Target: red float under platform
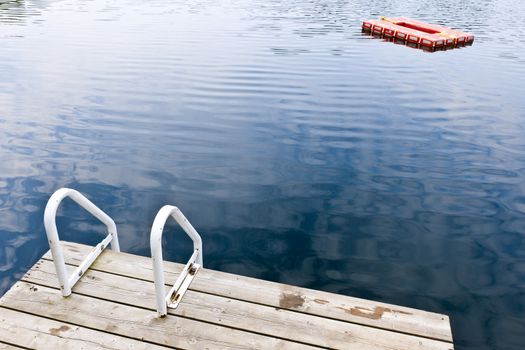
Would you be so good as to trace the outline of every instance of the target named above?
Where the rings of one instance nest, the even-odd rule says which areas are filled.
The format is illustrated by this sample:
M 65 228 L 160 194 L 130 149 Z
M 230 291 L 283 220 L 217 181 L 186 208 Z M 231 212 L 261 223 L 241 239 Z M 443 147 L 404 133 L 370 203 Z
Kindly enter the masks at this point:
M 435 49 L 468 45 L 472 44 L 474 40 L 474 36 L 463 32 L 438 25 L 430 24 L 408 18 L 401 17 L 393 18 L 380 17 L 378 20 L 367 20 L 363 21 L 362 26 L 363 31 L 368 32 L 373 35 L 377 35 L 394 40 L 398 40 L 420 48 Z

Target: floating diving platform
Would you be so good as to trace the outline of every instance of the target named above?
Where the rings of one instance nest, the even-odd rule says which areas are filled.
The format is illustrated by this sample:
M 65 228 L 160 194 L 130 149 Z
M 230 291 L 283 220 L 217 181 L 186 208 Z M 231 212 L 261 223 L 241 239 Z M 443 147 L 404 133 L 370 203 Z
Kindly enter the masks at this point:
M 0 300 L 0 349 L 212 349 L 333 349 L 356 350 L 413 350 L 418 349 L 449 350 L 454 348 L 448 316 L 415 309 L 276 283 L 213 270 L 198 266 L 198 256 L 186 265 L 172 262 L 162 262 L 162 270 L 157 270 L 151 258 L 120 252 L 112 246 L 113 250 L 105 249 L 106 243 L 95 247 L 64 241 L 50 243 L 51 248 Z M 65 272 L 70 276 L 66 283 L 58 277 Z M 158 284 L 163 281 L 176 281 L 173 288 L 169 283 Z M 175 219 L 183 226 L 183 220 Z M 174 211 L 166 209 L 166 214 Z

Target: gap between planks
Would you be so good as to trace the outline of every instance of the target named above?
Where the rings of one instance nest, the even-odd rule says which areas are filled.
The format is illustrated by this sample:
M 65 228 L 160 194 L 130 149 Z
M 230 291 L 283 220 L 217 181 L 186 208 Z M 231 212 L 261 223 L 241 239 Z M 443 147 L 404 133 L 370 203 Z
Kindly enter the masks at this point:
M 303 337 L 298 336 L 290 337 L 280 328 L 287 325 L 267 312 L 255 312 L 249 320 L 244 313 L 227 312 L 219 306 L 224 305 L 224 300 L 208 300 L 209 295 L 203 294 L 204 298 L 198 296 L 189 303 L 180 304 L 176 310 L 168 309 L 169 314 L 208 324 L 221 326 L 265 336 L 270 336 L 288 341 L 289 340 L 307 345 L 313 345 L 325 348 L 326 344 L 315 337 L 311 344 Z M 143 309 L 155 313 L 155 298 L 153 284 L 148 282 L 102 272 L 88 270 L 83 277 L 85 280 L 75 286 L 74 292 L 81 295 Z M 58 290 L 52 261 L 40 260 L 22 279 L 22 281 L 45 287 L 53 288 Z M 253 311 L 249 303 L 244 303 L 241 308 Z M 66 265 L 69 274 L 74 271 L 75 266 Z M 261 330 L 272 327 L 271 331 L 265 332 Z M 233 303 L 237 300 L 226 300 Z M 247 326 L 246 321 L 251 321 Z
M 180 349 L 271 349 L 320 349 L 315 347 L 228 328 L 179 317 L 167 317 L 160 319 L 156 317 L 156 312 L 126 305 L 86 296 L 76 292 L 66 298 L 62 297 L 58 289 L 46 287 L 22 281 L 18 281 L 0 300 L 0 306 L 14 310 L 80 326 L 108 334 L 121 336 L 164 346 Z
M 193 291 L 189 291 L 177 309 L 169 309 L 169 314 L 260 334 L 318 346 L 336 349 L 347 349 L 352 342 L 370 346 L 378 346 L 382 349 L 388 346 L 394 349 L 419 349 L 424 348 L 449 349 L 448 344 L 431 340 L 314 316 L 266 306 Z M 93 270 L 88 270 L 82 280 L 75 288 L 75 293 L 121 303 L 154 311 L 155 301 L 153 283 Z M 58 289 L 52 261 L 41 260 L 23 277 L 24 281 Z M 67 266 L 71 273 L 75 266 Z
M 21 350 L 30 349 L 28 348 L 18 346 L 5 342 L 0 342 L 0 350 Z
M 406 334 L 398 329 L 417 321 L 430 322 L 415 331 L 436 332 L 436 323 L 449 331 L 448 317 L 423 311 L 279 284 L 205 269 L 201 270 L 178 309 L 169 311 L 172 316 L 155 321 L 155 301 L 150 258 L 105 250 L 74 288 L 74 297 L 62 298 L 59 292 L 53 266 L 49 252 L 15 286 L 22 294 L 26 292 L 26 304 L 10 291 L 2 300 L 2 304 L 11 308 L 19 308 L 32 314 L 32 309 L 25 309 L 28 300 L 42 298 L 58 310 L 51 312 L 39 309 L 39 315 L 97 330 L 164 345 L 190 349 L 203 349 L 212 344 L 211 349 L 231 348 L 248 349 L 270 348 L 289 349 L 329 348 L 338 349 L 452 349 L 453 345 L 448 342 Z M 79 298 L 84 303 L 99 303 L 118 310 L 119 322 L 113 320 L 104 327 L 103 307 L 96 315 L 90 315 L 87 321 L 73 314 L 69 320 L 63 310 L 66 302 L 78 309 Z M 163 328 L 176 340 L 153 336 L 137 337 L 137 333 L 119 328 L 121 322 L 126 323 L 125 313 L 138 313 L 142 316 L 132 319 L 131 326 L 140 334 L 145 333 L 143 328 L 153 324 L 155 330 L 159 325 L 156 321 L 166 321 L 160 326 L 171 326 L 178 325 L 180 334 L 169 333 L 169 328 Z M 70 271 L 93 248 L 79 244 L 64 242 L 64 255 Z M 183 264 L 165 262 L 166 282 L 174 281 Z M 38 284 L 45 294 L 31 295 L 32 284 Z M 343 311 L 351 306 L 365 315 L 357 315 Z M 382 314 L 375 320 L 378 306 Z M 384 318 L 386 314 L 393 314 L 394 319 Z
M 420 310 L 362 299 L 302 288 L 206 269 L 202 269 L 190 287 L 191 290 L 259 304 L 357 324 L 439 340 L 452 342 L 452 335 L 448 316 Z M 90 269 L 110 273 L 151 282 L 153 274 L 150 259 L 140 256 L 106 250 L 92 265 Z M 67 242 L 63 242 L 64 254 L 67 263 L 76 266 L 93 247 Z M 164 262 L 165 280 L 171 284 L 178 276 L 184 265 L 171 262 Z M 42 259 L 52 260 L 50 252 L 46 252 Z
M 16 346 L 12 345 L 8 345 L 4 348 L 0 342 L 0 349 L 23 349 L 18 346 L 28 349 L 83 349 L 87 350 L 108 349 L 160 350 L 169 348 L 159 346 L 124 337 L 114 335 L 71 324 L 71 323 L 62 322 L 2 307 L 0 309 L 0 318 L 2 322 L 0 329 L 0 338 L 3 340 L 10 339 L 10 343 L 16 343 Z

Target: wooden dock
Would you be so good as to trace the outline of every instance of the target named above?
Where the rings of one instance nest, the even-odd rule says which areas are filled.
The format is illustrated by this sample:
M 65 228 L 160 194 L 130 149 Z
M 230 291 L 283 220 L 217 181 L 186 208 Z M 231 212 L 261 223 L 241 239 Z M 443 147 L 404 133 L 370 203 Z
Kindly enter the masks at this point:
M 105 250 L 73 288 L 73 294 L 65 298 L 60 293 L 51 254 L 47 252 L 0 300 L 0 349 L 169 349 L 298 349 L 399 350 L 426 349 L 445 350 L 454 349 L 448 316 L 414 309 L 275 283 L 206 269 L 200 270 L 178 308 L 170 309 L 167 318 L 157 318 L 151 258 Z M 63 241 L 65 260 L 70 273 L 94 247 Z M 174 281 L 185 265 L 165 262 L 166 281 Z

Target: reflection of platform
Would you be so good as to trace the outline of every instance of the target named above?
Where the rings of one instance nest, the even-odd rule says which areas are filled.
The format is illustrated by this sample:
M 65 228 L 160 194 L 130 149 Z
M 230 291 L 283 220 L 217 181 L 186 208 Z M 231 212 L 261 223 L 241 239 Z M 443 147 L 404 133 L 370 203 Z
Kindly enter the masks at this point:
M 98 258 L 73 288 L 73 293 L 64 299 L 60 293 L 51 254 L 47 252 L 2 298 L 0 304 L 0 349 L 3 343 L 21 347 L 44 349 L 70 348 L 153 349 L 169 348 L 190 349 L 314 349 L 318 348 L 394 350 L 427 349 L 453 349 L 452 339 L 448 316 L 428 312 L 265 281 L 206 269 L 201 269 L 178 308 L 169 310 L 167 317 L 156 318 L 152 264 L 150 258 L 104 250 Z M 93 247 L 63 241 L 65 262 L 69 271 L 73 270 Z M 167 281 L 174 281 L 185 265 L 174 263 L 165 263 L 165 276 Z
M 362 30 L 375 36 L 379 36 L 390 40 L 390 41 L 406 43 L 413 47 L 433 50 L 440 49 L 454 48 L 460 46 L 471 45 L 474 40 L 474 36 L 460 31 L 437 25 L 425 23 L 420 21 L 402 17 L 396 18 L 390 18 L 380 17 L 380 20 L 367 20 L 362 22 Z

